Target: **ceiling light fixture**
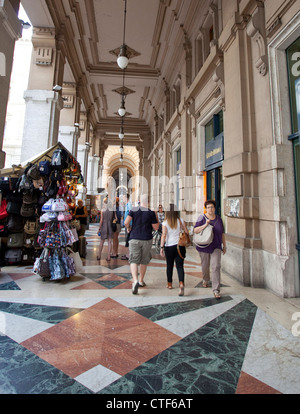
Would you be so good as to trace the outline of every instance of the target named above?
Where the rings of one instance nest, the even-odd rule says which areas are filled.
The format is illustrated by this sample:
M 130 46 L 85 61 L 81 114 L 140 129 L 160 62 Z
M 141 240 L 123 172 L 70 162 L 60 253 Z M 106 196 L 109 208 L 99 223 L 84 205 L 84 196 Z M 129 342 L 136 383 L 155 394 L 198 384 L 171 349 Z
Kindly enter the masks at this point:
M 120 130 L 119 134 L 119 138 L 122 139 L 124 138 L 124 131 L 123 126 L 122 124 Z
M 117 59 L 117 63 L 120 68 L 124 70 L 127 66 L 129 61 L 129 59 L 127 55 L 127 47 L 125 43 L 125 37 L 126 25 L 127 5 L 127 0 L 123 0 L 125 1 L 124 12 L 124 16 L 123 35 L 123 43 L 121 47 L 120 46 L 120 51 L 119 55 Z
M 120 117 L 124 117 L 126 113 L 125 102 L 125 95 L 122 95 L 122 99 L 120 109 L 119 107 L 118 112 L 120 116 Z
M 120 150 L 120 160 L 119 158 L 120 163 L 123 163 L 123 154 L 124 150 L 123 148 L 124 130 L 123 125 L 124 127 L 124 119 L 126 114 L 125 101 L 126 97 L 125 88 L 125 74 L 126 70 L 129 60 L 127 52 L 127 47 L 125 42 L 126 26 L 127 4 L 127 0 L 124 0 L 124 15 L 123 38 L 123 43 L 120 48 L 120 52 L 117 61 L 118 66 L 123 70 L 123 81 L 122 96 L 121 105 L 119 109 L 118 108 L 118 113 L 121 118 L 121 125 L 119 135 L 121 141 Z

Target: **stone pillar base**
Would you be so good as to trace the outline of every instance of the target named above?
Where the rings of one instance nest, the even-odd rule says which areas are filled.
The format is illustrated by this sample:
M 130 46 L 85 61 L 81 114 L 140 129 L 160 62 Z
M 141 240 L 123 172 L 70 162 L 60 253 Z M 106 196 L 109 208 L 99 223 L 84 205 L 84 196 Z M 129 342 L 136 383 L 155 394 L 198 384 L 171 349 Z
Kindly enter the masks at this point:
M 297 255 L 288 257 L 275 255 L 275 254 L 258 249 L 250 249 L 234 245 L 227 241 L 227 252 L 222 258 L 222 270 L 231 277 L 239 281 L 242 285 L 257 288 L 264 288 L 270 290 L 279 296 L 287 298 L 298 297 L 300 292 L 299 279 L 295 278 L 295 272 L 297 272 Z M 299 281 L 295 283 L 295 279 Z

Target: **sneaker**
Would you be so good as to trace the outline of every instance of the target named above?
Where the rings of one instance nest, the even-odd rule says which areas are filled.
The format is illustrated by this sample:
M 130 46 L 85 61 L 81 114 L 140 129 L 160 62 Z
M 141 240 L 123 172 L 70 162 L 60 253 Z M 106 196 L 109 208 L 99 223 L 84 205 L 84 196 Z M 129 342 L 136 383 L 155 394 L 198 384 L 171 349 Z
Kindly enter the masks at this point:
M 133 294 L 137 294 L 138 293 L 139 283 L 140 282 L 135 282 L 137 283 L 133 283 L 132 288 L 132 292 Z

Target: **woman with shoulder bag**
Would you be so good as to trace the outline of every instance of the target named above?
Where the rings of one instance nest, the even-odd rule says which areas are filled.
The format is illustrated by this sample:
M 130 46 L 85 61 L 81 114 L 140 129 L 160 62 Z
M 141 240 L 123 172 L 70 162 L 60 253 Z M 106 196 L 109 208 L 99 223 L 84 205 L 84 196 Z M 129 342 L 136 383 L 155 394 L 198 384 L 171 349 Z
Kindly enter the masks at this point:
M 104 242 L 105 242 L 106 238 L 108 243 L 108 248 L 107 261 L 110 261 L 111 253 L 111 249 L 112 243 L 111 243 L 113 236 L 113 232 L 111 222 L 112 224 L 112 219 L 114 214 L 111 203 L 108 199 L 107 196 L 103 201 L 103 207 L 101 211 L 101 215 L 98 232 L 100 232 L 100 238 L 99 249 L 98 253 L 97 260 L 101 260 L 101 256 Z
M 203 287 L 208 287 L 208 283 L 210 280 L 210 266 L 211 264 L 212 278 L 212 287 L 213 293 L 216 299 L 221 299 L 220 290 L 221 257 L 221 253 L 226 254 L 226 244 L 223 221 L 215 212 L 216 208 L 216 204 L 214 200 L 207 200 L 204 204 L 207 211 L 206 215 L 201 215 L 198 219 L 194 227 L 194 234 L 199 234 L 209 225 L 213 227 L 213 240 L 209 245 L 201 246 L 196 244 L 196 248 L 199 253 L 201 261 L 203 277 Z
M 171 204 L 169 209 L 166 213 L 166 218 L 162 224 L 162 233 L 160 251 L 161 256 L 166 257 L 167 267 L 167 288 L 172 290 L 172 283 L 174 260 L 176 265 L 178 275 L 179 283 L 179 296 L 184 296 L 184 267 L 185 247 L 181 246 L 178 247 L 179 237 L 180 239 L 181 227 L 187 235 L 188 231 L 186 224 L 183 220 L 179 218 L 179 212 L 175 210 L 174 204 Z

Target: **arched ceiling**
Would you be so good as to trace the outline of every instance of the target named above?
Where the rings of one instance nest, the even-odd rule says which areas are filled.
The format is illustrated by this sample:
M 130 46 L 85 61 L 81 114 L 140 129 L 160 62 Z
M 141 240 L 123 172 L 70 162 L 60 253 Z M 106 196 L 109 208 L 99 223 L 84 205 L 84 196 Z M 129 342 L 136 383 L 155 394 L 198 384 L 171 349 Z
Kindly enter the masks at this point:
M 112 135 L 116 137 L 120 129 L 120 118 L 117 112 L 121 102 L 121 97 L 118 91 L 123 85 L 123 71 L 118 68 L 116 61 L 118 51 L 123 42 L 124 0 L 22 0 L 22 3 L 34 27 L 55 27 L 58 43 L 65 54 L 67 63 L 64 76 L 64 82 L 75 82 L 94 128 L 106 136 Z M 188 30 L 197 15 L 196 11 L 206 0 L 127 0 L 127 12 L 125 42 L 133 52 L 125 73 L 125 87 L 129 89 L 125 104 L 127 112 L 124 123 L 125 139 L 124 144 L 126 144 L 126 132 L 133 134 L 138 141 L 150 138 L 154 128 L 154 113 L 162 110 L 166 86 L 172 87 L 173 78 L 178 75 L 182 63 L 184 30 Z M 135 144 L 131 136 L 130 146 Z
M 114 173 L 117 168 L 128 168 L 129 172 L 131 176 L 135 176 L 139 169 L 139 153 L 135 147 L 131 147 L 127 146 L 124 147 L 123 158 L 123 162 L 121 165 L 119 160 L 120 158 L 120 152 L 118 146 L 109 146 L 106 151 L 103 161 L 104 173 L 106 176 L 110 176 Z

